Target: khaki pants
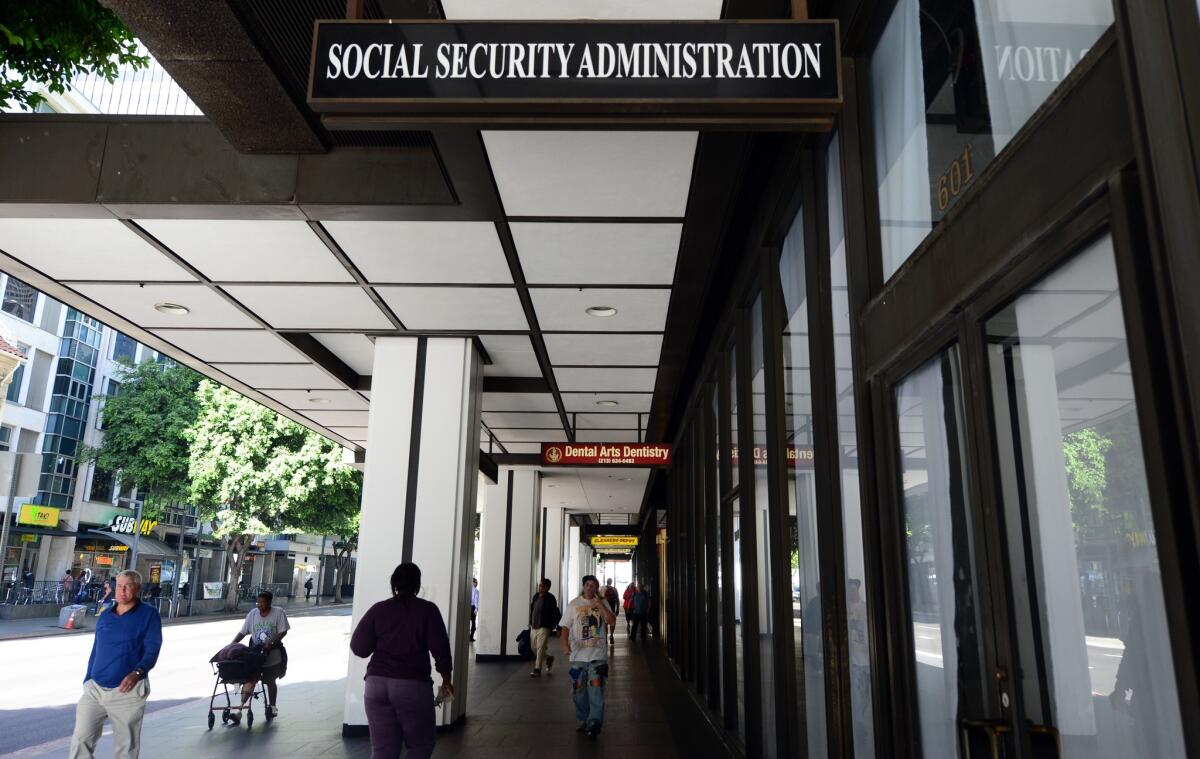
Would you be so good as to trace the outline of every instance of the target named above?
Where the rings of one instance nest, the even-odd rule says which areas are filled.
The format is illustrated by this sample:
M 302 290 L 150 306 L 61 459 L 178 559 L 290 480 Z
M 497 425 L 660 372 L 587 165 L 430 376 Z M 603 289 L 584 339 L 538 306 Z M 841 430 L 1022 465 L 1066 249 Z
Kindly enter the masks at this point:
M 140 751 L 140 734 L 146 703 L 150 690 L 148 682 L 142 679 L 128 693 L 122 693 L 116 688 L 107 688 L 100 686 L 93 680 L 88 680 L 84 685 L 83 694 L 77 705 L 75 726 L 68 759 L 92 759 L 106 719 L 112 723 L 115 759 L 137 759 Z
M 531 641 L 535 656 L 535 669 L 542 670 L 547 656 L 548 643 L 553 631 L 548 628 L 537 628 L 532 630 Z

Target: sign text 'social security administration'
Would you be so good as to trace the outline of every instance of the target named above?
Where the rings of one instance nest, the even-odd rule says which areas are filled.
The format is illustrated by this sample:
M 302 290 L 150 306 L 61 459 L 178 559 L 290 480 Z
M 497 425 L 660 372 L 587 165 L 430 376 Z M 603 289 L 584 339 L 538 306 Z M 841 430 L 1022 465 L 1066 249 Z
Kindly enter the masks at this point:
M 668 466 L 671 462 L 671 446 L 664 444 L 621 444 L 611 443 L 591 444 L 545 443 L 542 446 L 542 464 L 550 466 L 578 466 L 601 465 L 626 466 Z
M 373 125 L 372 119 L 462 122 L 574 120 L 581 123 L 595 117 L 598 123 L 647 121 L 750 124 L 749 117 L 827 128 L 842 101 L 837 24 L 829 21 L 605 22 L 454 22 L 318 21 L 315 27 L 308 97 L 309 106 L 329 119 Z

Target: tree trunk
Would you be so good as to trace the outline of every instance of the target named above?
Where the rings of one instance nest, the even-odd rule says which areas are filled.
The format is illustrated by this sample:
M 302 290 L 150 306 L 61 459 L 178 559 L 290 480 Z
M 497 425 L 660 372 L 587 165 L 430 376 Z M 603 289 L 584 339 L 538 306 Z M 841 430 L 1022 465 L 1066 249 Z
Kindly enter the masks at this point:
M 342 590 L 344 579 L 347 575 L 349 566 L 349 554 L 354 549 L 348 549 L 343 552 L 337 552 L 335 560 L 334 603 L 343 603 Z
M 239 596 L 239 583 L 246 558 L 246 552 L 251 536 L 243 534 L 233 538 L 225 538 L 225 551 L 227 586 L 224 611 L 237 611 Z

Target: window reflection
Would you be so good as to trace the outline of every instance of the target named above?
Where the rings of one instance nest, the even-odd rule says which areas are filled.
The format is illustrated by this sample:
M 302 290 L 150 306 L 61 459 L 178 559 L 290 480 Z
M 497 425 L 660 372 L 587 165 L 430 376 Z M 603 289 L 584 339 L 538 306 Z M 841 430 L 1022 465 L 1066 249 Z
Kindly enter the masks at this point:
M 899 0 L 871 59 L 870 74 L 884 277 L 890 277 L 966 191 L 1113 21 L 1110 0 Z
M 753 514 L 756 540 L 754 548 L 757 585 L 757 608 L 759 670 L 760 720 L 762 754 L 765 758 L 777 756 L 775 695 L 776 667 L 773 641 L 776 633 L 772 608 L 773 587 L 771 571 L 773 557 L 770 548 L 772 530 L 769 515 L 767 468 L 756 464 L 765 457 L 767 435 L 764 348 L 763 303 L 761 293 L 755 300 L 750 312 L 751 413 L 754 466 Z
M 1035 724 L 1054 726 L 1061 737 L 1064 758 L 1112 759 L 1131 756 L 1182 757 L 1184 752 L 1157 552 L 1111 240 L 1103 238 L 1036 285 L 987 323 L 989 361 L 1009 546 L 1027 717 Z

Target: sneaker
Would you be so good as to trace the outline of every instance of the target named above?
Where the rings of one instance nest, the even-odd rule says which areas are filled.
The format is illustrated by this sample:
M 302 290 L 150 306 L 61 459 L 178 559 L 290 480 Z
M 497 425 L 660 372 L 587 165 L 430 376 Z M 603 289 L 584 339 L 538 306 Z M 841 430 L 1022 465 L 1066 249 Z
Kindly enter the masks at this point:
M 541 670 L 536 668 L 531 671 L 529 676 L 532 677 L 541 677 Z
M 278 716 L 278 708 L 274 705 L 270 705 L 266 708 L 271 718 L 274 718 Z
M 594 725 L 587 729 L 586 733 L 589 739 L 595 740 L 601 731 L 599 726 Z
M 576 732 L 584 732 L 588 729 L 586 723 L 585 723 L 580 722 L 576 729 Z
M 554 656 L 548 656 L 546 659 L 546 673 L 548 676 L 551 672 L 553 666 L 554 660 Z

